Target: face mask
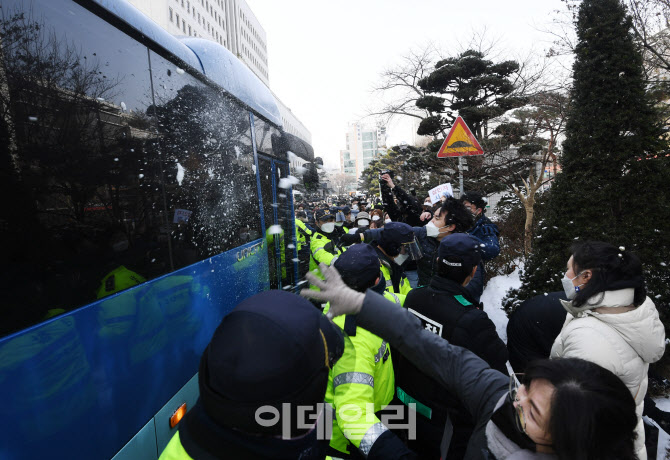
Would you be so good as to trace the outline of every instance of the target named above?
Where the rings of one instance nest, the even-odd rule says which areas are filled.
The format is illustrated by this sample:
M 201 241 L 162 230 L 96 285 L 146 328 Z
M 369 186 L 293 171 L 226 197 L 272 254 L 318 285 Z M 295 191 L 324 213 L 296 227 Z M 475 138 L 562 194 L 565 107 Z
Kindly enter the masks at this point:
M 572 281 L 581 275 L 581 272 L 573 278 L 568 278 L 566 273 L 561 280 L 565 294 L 566 294 L 567 298 L 571 300 L 575 298 L 578 291 L 580 291 L 580 286 L 583 286 L 583 284 L 576 286 L 572 285 Z
M 362 219 L 358 220 L 358 227 L 365 227 L 369 226 L 370 222 L 369 220 L 365 219 Z
M 387 219 L 385 219 L 385 223 L 389 223 L 393 221 L 389 218 Z
M 407 260 L 409 256 L 406 254 L 399 254 L 394 260 L 395 263 L 399 265 L 401 265 Z
M 424 227 L 426 228 L 427 236 L 437 238 L 440 234 L 445 234 L 449 232 L 441 232 L 440 230 L 444 228 L 446 228 L 446 226 L 442 227 L 438 227 L 431 221 Z
M 514 419 L 517 415 L 511 397 L 507 395 L 503 403 L 492 415 L 490 419 L 502 432 L 507 438 L 523 449 L 527 449 L 535 453 L 536 449 L 536 443 L 525 433 L 517 429 Z
M 374 216 L 372 216 L 372 221 L 376 221 L 380 220 L 380 217 L 376 215 Z
M 337 222 L 334 224 L 338 227 L 342 227 L 343 226 L 343 222 Z
M 424 207 L 428 208 L 432 206 L 432 203 L 430 201 L 426 201 L 425 203 L 424 201 Z
M 331 233 L 333 232 L 335 227 L 335 223 L 333 222 L 329 222 L 322 224 L 321 229 L 321 230 L 326 233 Z
M 359 205 L 353 205 L 352 209 L 357 211 L 359 209 L 358 206 Z

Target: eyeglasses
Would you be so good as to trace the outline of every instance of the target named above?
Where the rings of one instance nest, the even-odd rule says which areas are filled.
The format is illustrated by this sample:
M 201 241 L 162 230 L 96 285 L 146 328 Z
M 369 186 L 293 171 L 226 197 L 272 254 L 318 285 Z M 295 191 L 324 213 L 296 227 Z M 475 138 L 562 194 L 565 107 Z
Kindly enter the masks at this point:
M 524 374 L 519 373 L 519 374 L 510 374 L 509 391 L 509 395 L 512 402 L 519 402 L 518 395 L 518 390 L 521 384 L 518 379 L 523 378 Z M 523 408 L 520 403 L 515 406 L 517 416 L 514 419 L 517 429 L 523 433 L 527 434 L 526 429 L 526 421 L 524 413 Z

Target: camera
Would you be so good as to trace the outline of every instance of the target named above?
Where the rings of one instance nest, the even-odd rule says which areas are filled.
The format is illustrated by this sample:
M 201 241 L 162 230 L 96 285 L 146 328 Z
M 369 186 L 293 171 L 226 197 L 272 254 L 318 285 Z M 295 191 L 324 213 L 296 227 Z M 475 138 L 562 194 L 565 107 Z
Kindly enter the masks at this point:
M 379 173 L 379 179 L 382 180 L 382 175 L 387 174 L 389 175 L 392 180 L 394 177 L 394 172 L 391 170 L 380 170 Z

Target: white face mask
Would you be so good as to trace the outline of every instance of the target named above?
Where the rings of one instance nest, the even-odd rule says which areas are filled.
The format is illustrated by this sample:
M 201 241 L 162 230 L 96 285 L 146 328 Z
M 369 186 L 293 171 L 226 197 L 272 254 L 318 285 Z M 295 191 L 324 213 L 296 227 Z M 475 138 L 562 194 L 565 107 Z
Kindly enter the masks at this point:
M 446 234 L 450 232 L 446 231 L 448 232 L 441 232 L 440 230 L 447 227 L 448 226 L 438 227 L 431 221 L 424 227 L 426 228 L 427 236 L 436 238 L 437 237 L 441 234 Z
M 357 211 L 359 209 L 358 206 L 359 205 L 353 205 L 352 209 Z
M 432 207 L 432 203 L 430 201 L 426 201 L 425 203 L 424 201 L 424 206 L 428 207 Z
M 410 256 L 406 254 L 399 254 L 394 260 L 395 263 L 399 265 L 402 265 L 404 262 Z
M 335 227 L 335 223 L 333 222 L 328 222 L 321 225 L 321 230 L 326 233 L 331 233 L 333 232 Z
M 582 274 L 580 273 L 573 278 L 568 278 L 566 273 L 561 280 L 565 294 L 566 294 L 567 298 L 571 300 L 575 298 L 578 291 L 580 291 L 580 286 L 583 286 L 583 284 L 576 286 L 571 282 Z
M 365 219 L 362 219 L 358 220 L 358 227 L 365 227 L 369 226 L 370 223 L 369 220 Z
M 389 223 L 393 221 L 389 218 L 387 218 L 386 220 L 385 218 L 385 223 Z
M 376 221 L 380 220 L 380 217 L 376 215 L 374 216 L 372 216 L 372 221 Z

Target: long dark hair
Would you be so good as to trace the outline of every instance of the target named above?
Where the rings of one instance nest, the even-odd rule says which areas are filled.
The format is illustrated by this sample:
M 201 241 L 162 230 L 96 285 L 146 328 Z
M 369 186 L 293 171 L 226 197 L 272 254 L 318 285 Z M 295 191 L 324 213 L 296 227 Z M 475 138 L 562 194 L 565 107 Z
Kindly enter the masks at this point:
M 638 306 L 642 304 L 646 297 L 646 292 L 641 263 L 638 257 L 633 253 L 614 246 L 608 243 L 595 241 L 575 243 L 570 247 L 573 259 L 573 270 L 575 274 L 587 269 L 592 270 L 593 276 L 589 281 L 577 294 L 573 301 L 575 308 L 583 305 L 592 297 L 605 291 L 631 288 L 635 288 L 634 305 Z
M 522 380 L 527 388 L 533 380 L 544 379 L 550 382 L 555 388 L 552 398 L 549 426 L 554 449 L 561 460 L 593 460 L 618 459 L 631 460 L 636 459 L 634 444 L 637 421 L 635 401 L 625 384 L 612 372 L 592 362 L 574 358 L 533 361 L 529 364 Z

